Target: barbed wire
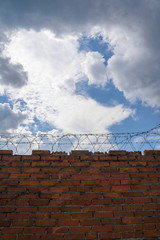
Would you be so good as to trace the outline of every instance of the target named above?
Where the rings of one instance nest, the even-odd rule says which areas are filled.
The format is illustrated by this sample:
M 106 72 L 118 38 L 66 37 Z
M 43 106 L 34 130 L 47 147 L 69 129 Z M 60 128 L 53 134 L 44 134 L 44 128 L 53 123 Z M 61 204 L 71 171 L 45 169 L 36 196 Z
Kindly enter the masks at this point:
M 35 136 L 24 134 L 8 135 L 0 134 L 0 149 L 6 149 L 13 150 L 13 154 L 31 154 L 33 150 L 49 150 L 52 152 L 65 152 L 69 153 L 72 150 L 88 150 L 94 152 L 107 152 L 110 150 L 122 150 L 133 151 L 156 150 L 160 150 L 160 124 L 153 128 L 148 131 L 142 132 L 120 133 L 95 134 L 54 134 L 38 134 Z

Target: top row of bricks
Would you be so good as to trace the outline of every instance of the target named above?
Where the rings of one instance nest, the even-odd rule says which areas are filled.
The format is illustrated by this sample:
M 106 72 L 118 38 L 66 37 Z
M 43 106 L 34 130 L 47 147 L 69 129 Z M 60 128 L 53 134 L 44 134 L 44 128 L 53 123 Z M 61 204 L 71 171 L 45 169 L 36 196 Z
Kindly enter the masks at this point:
M 68 155 L 76 156 L 80 156 L 84 155 L 88 156 L 95 155 L 99 155 L 116 156 L 134 156 L 141 155 L 141 153 L 140 151 L 136 151 L 130 152 L 123 150 L 111 150 L 107 153 L 108 152 L 97 152 L 93 153 L 89 151 L 85 150 L 72 150 L 70 154 Z M 32 155 L 41 155 L 45 156 L 52 155 L 61 155 L 59 156 L 67 155 L 67 153 L 65 152 L 52 152 L 52 153 L 48 150 L 32 150 Z M 144 155 L 156 155 L 160 156 L 160 150 L 145 150 L 144 153 Z M 13 155 L 13 151 L 11 150 L 0 150 L 0 155 Z

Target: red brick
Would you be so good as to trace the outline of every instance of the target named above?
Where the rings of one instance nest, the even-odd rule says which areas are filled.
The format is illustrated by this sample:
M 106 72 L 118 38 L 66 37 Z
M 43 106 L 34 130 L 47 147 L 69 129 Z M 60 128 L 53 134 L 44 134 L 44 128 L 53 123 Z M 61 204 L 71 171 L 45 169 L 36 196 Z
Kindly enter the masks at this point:
M 0 206 L 0 213 L 5 213 L 14 212 L 15 208 L 13 205 L 12 207 L 6 206 Z
M 129 191 L 130 190 L 130 186 L 126 186 L 123 185 L 119 186 L 112 186 L 112 191 L 119 192 Z
M 41 238 L 41 236 L 33 235 L 24 235 L 22 236 L 21 234 L 19 237 L 18 235 L 18 240 L 40 240 Z
M 52 164 L 52 167 L 69 167 L 70 165 L 70 163 L 68 162 L 52 162 L 51 166 Z
M 6 236 L 2 235 L 1 237 L 1 240 L 17 240 L 17 235 L 14 236 L 13 234 L 11 235 L 4 235 Z
M 11 222 L 12 221 L 6 220 L 4 221 L 0 221 L 0 227 L 2 228 L 3 227 L 7 227 L 7 230 L 9 226 L 10 228 Z
M 107 225 L 103 226 L 92 226 L 92 231 L 95 232 L 111 232 L 112 230 L 112 226 L 108 226 Z
M 134 162 L 136 161 L 132 162 L 130 162 L 128 163 L 132 166 L 147 166 L 147 162 L 138 161 Z
M 95 218 L 112 218 L 113 216 L 113 212 L 95 212 L 94 215 Z
M 79 240 L 85 239 L 85 234 L 83 233 L 74 234 L 68 233 L 70 234 L 64 234 L 64 240 L 78 240 L 81 239 Z
M 32 161 L 30 162 L 35 161 L 36 161 L 40 160 L 40 156 L 35 156 L 37 155 L 33 156 L 35 155 L 23 155 L 22 157 L 22 161 Z
M 79 199 L 80 197 L 80 193 L 62 193 L 61 195 L 61 199 Z
M 90 166 L 90 163 L 88 162 L 73 162 L 71 163 L 72 167 L 86 167 Z
M 96 185 L 100 184 L 100 180 L 82 180 L 81 183 L 83 185 L 93 185 L 91 186 Z M 82 177 L 82 179 L 83 179 L 83 178 Z
M 92 213 L 90 212 L 86 213 L 72 213 L 72 219 L 83 219 L 92 218 Z
M 57 181 L 51 180 L 41 180 L 40 183 L 41 186 L 53 186 L 57 185 Z M 37 185 L 38 185 L 38 184 L 37 183 Z
M 2 167 L 1 170 L 2 174 L 3 172 L 6 173 L 20 173 L 20 168 L 18 167 L 15 168 L 11 167 Z
M 38 200 L 29 200 L 29 204 L 32 206 L 39 206 L 44 205 L 44 206 L 48 205 L 49 201 L 50 200 L 42 200 L 36 199 Z
M 63 235 L 61 234 L 52 234 L 46 235 L 47 234 L 41 236 L 41 240 L 63 240 Z
M 74 168 L 70 167 L 68 168 L 64 168 L 59 172 L 64 173 L 64 172 L 71 173 L 79 173 L 80 172 L 80 168 Z
M 19 212 L 37 212 L 37 207 L 33 207 L 25 206 L 22 207 L 22 206 L 18 207 L 17 207 L 16 211 Z
M 24 168 L 21 170 L 25 173 L 36 173 L 40 172 L 40 168 L 33 168 L 29 167 L 31 168 Z
M 127 225 L 130 224 L 138 224 L 142 223 L 142 218 L 128 217 L 123 217 L 122 219 L 122 223 L 127 224 Z
M 39 185 L 39 182 L 34 180 L 35 181 L 29 180 L 21 180 L 20 183 L 20 185 L 27 186 L 35 186 Z
M 119 167 L 128 166 L 128 163 L 126 162 L 119 161 L 115 162 L 110 162 L 110 166 L 113 167 Z
M 114 231 L 117 232 L 131 231 L 134 231 L 134 226 L 132 225 L 118 225 L 114 226 Z
M 44 219 L 42 220 L 36 220 L 35 224 L 37 225 L 35 226 L 41 226 L 39 227 L 44 226 L 44 227 L 51 226 L 55 226 L 56 225 L 56 221 L 54 220 L 48 220 Z
M 35 227 L 32 227 L 28 228 L 30 227 L 25 227 L 24 230 L 24 234 L 44 234 L 45 232 L 45 228 L 43 227 L 37 227 L 39 228 Z
M 2 229 L 2 234 L 7 234 L 5 233 L 10 234 L 19 234 L 23 232 L 23 228 L 13 228 L 9 227 L 11 228 L 6 228 Z
M 60 193 L 64 192 L 68 192 L 69 188 L 68 186 L 57 186 L 59 187 L 56 186 L 54 187 L 50 187 L 49 192 L 56 192 Z
M 45 162 L 42 161 L 38 162 L 32 162 L 32 167 L 38 167 L 36 166 L 41 167 L 45 167 L 50 166 L 50 162 Z
M 0 179 L 7 179 L 9 176 L 9 174 L 4 173 L 0 173 Z
M 99 158 L 102 162 L 102 160 L 105 161 L 116 161 L 117 160 L 117 156 L 100 156 Z
M 71 217 L 70 213 L 51 213 L 51 218 L 54 219 L 71 219 Z M 74 214 L 76 214 L 75 212 Z
M 69 228 L 69 232 L 72 233 L 81 233 L 86 232 L 84 233 L 89 232 L 90 232 L 90 227 L 84 226 L 76 226 L 78 227 L 72 226 L 74 227 L 70 226 Z
M 64 233 L 68 232 L 68 227 L 60 227 L 62 226 L 58 227 L 49 228 L 48 233 Z
M 102 237 L 99 239 L 103 240 L 110 239 L 121 239 L 121 233 L 117 232 L 105 232 L 107 233 L 103 232 L 105 233 L 100 233 L 100 237 Z
M 78 226 L 79 224 L 79 220 L 58 220 L 58 225 L 61 226 Z M 83 225 L 82 223 L 81 225 Z
M 29 227 L 33 226 L 34 222 L 31 220 L 15 220 L 12 222 L 12 226 L 16 226 Z
M 13 153 L 13 151 L 11 150 L 0 150 L 0 155 L 12 155 Z
M 95 239 L 99 239 L 97 237 L 97 233 L 86 233 L 86 239 L 88 240 Z
M 130 179 L 132 180 L 121 180 L 121 184 L 128 185 L 134 185 L 139 184 L 139 180 L 134 180 Z
M 105 192 L 107 193 L 103 193 L 103 197 L 106 198 L 120 198 L 122 196 L 121 192 L 116 192 L 112 193 L 114 192 L 109 193 Z
M 109 162 L 101 162 L 97 161 L 99 162 L 91 162 L 91 167 L 101 168 L 102 167 L 108 167 L 109 166 Z
M 120 172 L 123 173 L 131 173 L 138 172 L 138 169 L 136 168 L 129 167 L 131 168 L 127 167 L 129 168 L 120 168 Z
M 108 186 L 105 186 L 101 187 L 93 187 L 92 190 L 94 192 L 105 192 L 108 191 L 106 192 L 110 191 L 110 187 Z
M 80 220 L 80 225 L 84 226 L 88 226 L 101 225 L 100 220 L 101 219 L 84 219 Z
M 160 237 L 160 231 L 158 230 L 154 230 L 156 231 L 152 230 L 150 231 L 144 231 L 144 237 L 153 237 L 151 238 L 156 237 Z

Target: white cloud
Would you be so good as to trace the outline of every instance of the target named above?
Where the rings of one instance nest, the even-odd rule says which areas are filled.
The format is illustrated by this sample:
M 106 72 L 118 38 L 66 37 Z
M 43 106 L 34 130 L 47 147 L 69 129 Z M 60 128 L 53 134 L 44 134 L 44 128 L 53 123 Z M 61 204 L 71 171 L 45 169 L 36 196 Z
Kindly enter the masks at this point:
M 7 44 L 4 54 L 8 57 L 10 57 L 13 63 L 20 63 L 28 74 L 28 84 L 19 91 L 12 89 L 7 90 L 12 100 L 21 99 L 26 103 L 26 109 L 42 122 L 46 121 L 57 128 L 62 130 L 65 132 L 76 132 L 80 133 L 93 132 L 105 132 L 107 128 L 113 124 L 121 121 L 131 115 L 133 111 L 121 105 L 110 107 L 103 106 L 92 99 L 88 97 L 81 96 L 75 94 L 75 86 L 76 82 L 81 81 L 84 76 L 84 63 L 86 68 L 85 73 L 88 77 L 91 84 L 103 84 L 107 80 L 105 75 L 106 71 L 102 56 L 98 53 L 87 53 L 78 51 L 79 45 L 76 37 L 74 37 L 67 35 L 62 38 L 57 38 L 54 34 L 49 31 L 44 30 L 40 32 L 22 30 L 12 36 L 9 44 Z M 102 69 L 102 74 L 97 72 L 99 68 Z M 90 66 L 94 66 L 96 70 L 94 71 Z M 97 83 L 95 78 L 99 76 Z M 21 107 L 17 105 L 17 109 L 21 109 Z M 92 61 L 89 61 L 90 57 Z
M 100 85 L 104 86 L 106 84 L 107 80 L 107 73 L 106 66 L 104 64 L 105 60 L 99 52 L 89 52 L 86 54 L 86 58 L 82 64 L 82 69 L 83 67 L 84 72 L 88 78 L 89 80 L 89 85 L 93 84 Z

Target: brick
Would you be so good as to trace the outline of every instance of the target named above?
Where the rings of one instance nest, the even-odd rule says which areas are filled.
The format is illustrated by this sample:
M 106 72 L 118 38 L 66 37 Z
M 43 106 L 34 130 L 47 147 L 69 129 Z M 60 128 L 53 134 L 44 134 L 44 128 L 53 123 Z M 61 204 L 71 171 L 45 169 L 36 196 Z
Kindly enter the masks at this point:
M 37 207 L 32 207 L 26 206 L 20 207 L 22 206 L 18 207 L 17 207 L 16 211 L 19 212 L 37 212 Z
M 50 162 L 44 162 L 40 161 L 42 162 L 32 162 L 32 167 L 45 167 L 50 166 Z
M 86 213 L 72 213 L 72 219 L 83 219 L 92 218 L 92 213 L 90 212 Z
M 2 235 L 1 237 L 1 240 L 17 240 L 17 235 L 14 236 L 13 234 L 11 235 L 4 235 L 6 236 Z
M 32 150 L 32 155 L 50 155 L 50 151 L 48 150 Z
M 52 167 L 69 167 L 70 165 L 70 163 L 68 162 L 53 162 L 51 163 Z
M 129 191 L 130 190 L 130 186 L 126 186 L 122 185 L 124 186 L 120 185 L 122 186 L 112 186 L 112 191 L 116 192 L 120 192 Z
M 40 160 L 40 156 L 35 156 L 37 155 L 33 156 L 35 155 L 23 155 L 22 157 L 22 161 L 32 161 L 30 162 L 35 161 L 36 161 Z
M 84 219 L 80 220 L 80 225 L 83 226 L 88 226 L 101 225 L 100 220 L 101 219 Z
M 101 162 L 97 161 L 99 162 L 91 162 L 91 167 L 101 168 L 102 167 L 108 167 L 109 166 L 109 162 Z
M 90 166 L 90 162 L 73 162 L 71 163 L 72 167 L 89 167 Z M 92 166 L 92 165 L 91 164 L 91 166 Z
M 100 233 L 100 237 L 102 237 L 99 239 L 103 240 L 110 239 L 121 239 L 121 233 L 117 232 L 105 232 L 107 233 L 104 232 L 102 233 Z
M 110 167 L 123 167 L 121 166 L 125 167 L 123 166 L 128 166 L 128 163 L 126 162 L 119 161 L 115 162 L 110 162 Z
M 24 168 L 21 170 L 25 173 L 36 173 L 40 172 L 40 168 L 33 168 L 29 167 L 31 168 Z
M 5 233 L 10 234 L 19 234 L 23 232 L 23 228 L 13 228 L 9 227 L 11 228 L 6 228 L 2 229 L 2 234 L 7 234 Z
M 130 217 L 123 217 L 122 219 L 122 223 L 127 224 L 127 225 L 130 224 L 141 224 L 142 222 L 142 218 L 138 217 L 140 218 Z
M 90 173 L 90 174 L 94 173 L 98 173 L 101 171 L 97 168 L 85 168 L 83 169 L 82 167 L 81 172 L 82 173 Z
M 108 225 L 104 226 L 92 226 L 92 231 L 95 232 L 112 232 L 112 226 L 106 226 Z
M 93 185 L 91 186 L 96 185 L 100 184 L 100 180 L 82 180 L 81 183 L 83 185 Z
M 31 179 L 49 179 L 50 177 L 50 175 L 48 174 L 44 174 L 38 173 L 40 174 L 31 174 Z
M 10 220 L 1 221 L 0 219 L 0 227 L 2 228 L 3 227 L 7 227 L 7 230 L 9 226 L 10 228 L 11 222 Z
M 112 218 L 113 216 L 113 212 L 95 212 L 94 215 L 95 218 Z
M 48 231 L 48 233 L 64 233 L 68 232 L 68 227 L 53 227 L 54 228 L 50 228 Z
M 29 180 L 21 180 L 20 183 L 20 185 L 27 186 L 35 186 L 39 185 L 39 182 L 34 180 L 35 181 Z
M 49 192 L 56 192 L 60 193 L 64 192 L 68 192 L 69 188 L 68 186 L 57 186 L 59 187 L 56 186 L 54 187 L 50 187 Z
M 51 226 L 55 226 L 56 225 L 56 221 L 55 220 L 51 220 L 47 219 L 49 220 L 44 219 L 42 220 L 36 220 L 35 224 L 37 225 L 35 226 L 41 226 L 39 227 L 44 226 L 44 227 Z
M 134 226 L 132 225 L 118 225 L 114 226 L 114 231 L 117 232 L 131 231 L 134 231 Z
M 44 206 L 48 205 L 49 201 L 50 200 L 44 200 L 40 199 L 42 200 L 36 199 L 38 200 L 29 200 L 29 204 L 32 206 L 39 206 L 43 205 Z
M 6 173 L 20 173 L 20 168 L 18 167 L 12 168 L 14 167 L 2 167 L 1 170 L 2 174 L 3 172 Z
M 30 227 L 34 225 L 34 222 L 31 220 L 15 220 L 12 222 L 12 226 L 16 226 L 19 227 L 17 226 L 21 227 L 19 226 L 26 227 Z
M 108 191 L 106 192 L 110 191 L 110 187 L 108 186 L 105 186 L 101 187 L 93 187 L 92 190 L 94 192 L 105 192 Z
M 90 240 L 93 239 L 98 239 L 97 233 L 86 233 L 86 239 Z
M 81 233 L 86 232 L 84 233 L 89 232 L 90 232 L 90 227 L 85 226 L 81 226 L 73 227 L 75 226 L 70 226 L 69 228 L 69 232 L 72 233 Z
M 71 219 L 71 214 L 69 213 L 51 213 L 51 219 L 66 219 L 64 220 L 68 219 Z M 74 214 L 76 214 L 75 212 Z
M 58 220 L 58 225 L 61 226 L 78 226 L 79 224 L 79 220 Z M 83 225 L 82 223 L 81 225 Z
M 41 236 L 31 235 L 24 235 L 22 236 L 21 234 L 19 237 L 18 235 L 18 240 L 40 240 L 41 238 Z
M 131 173 L 138 172 L 138 169 L 133 167 L 134 168 L 130 167 L 127 167 L 129 168 L 120 168 L 120 173 Z
M 24 230 L 24 234 L 44 234 L 45 232 L 45 228 L 43 227 L 37 227 L 39 228 L 35 227 L 25 227 Z
M 13 151 L 11 150 L 0 150 L 0 155 L 12 155 L 13 153 Z
M 14 206 L 12 207 L 4 206 L 0 206 L 0 213 L 5 213 L 14 212 L 15 208 Z
M 147 162 L 137 161 L 133 161 L 135 162 L 129 162 L 129 165 L 137 167 L 135 166 L 147 166 Z
M 68 168 L 64 168 L 59 172 L 63 173 L 65 172 L 68 173 L 79 173 L 80 172 L 80 168 L 74 168 L 70 167 Z
M 85 239 L 85 234 L 83 233 L 74 234 L 68 233 L 70 234 L 64 234 L 64 240 L 78 240 L 81 239 L 79 240 Z

